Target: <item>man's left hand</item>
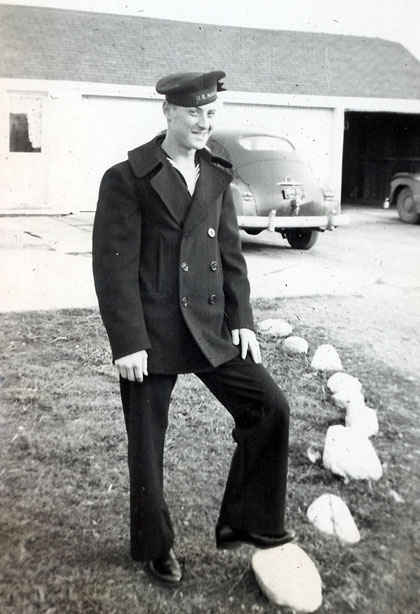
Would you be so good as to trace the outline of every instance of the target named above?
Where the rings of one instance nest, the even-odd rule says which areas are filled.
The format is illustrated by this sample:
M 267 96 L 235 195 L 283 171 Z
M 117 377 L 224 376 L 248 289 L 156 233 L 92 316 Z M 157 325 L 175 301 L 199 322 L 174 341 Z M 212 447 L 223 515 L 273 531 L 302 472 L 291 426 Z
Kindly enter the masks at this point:
M 255 332 L 249 329 L 245 328 L 238 329 L 233 329 L 231 332 L 233 345 L 241 345 L 241 358 L 245 360 L 248 350 L 249 350 L 253 359 L 255 363 L 261 363 L 261 354 L 259 344 L 256 338 Z

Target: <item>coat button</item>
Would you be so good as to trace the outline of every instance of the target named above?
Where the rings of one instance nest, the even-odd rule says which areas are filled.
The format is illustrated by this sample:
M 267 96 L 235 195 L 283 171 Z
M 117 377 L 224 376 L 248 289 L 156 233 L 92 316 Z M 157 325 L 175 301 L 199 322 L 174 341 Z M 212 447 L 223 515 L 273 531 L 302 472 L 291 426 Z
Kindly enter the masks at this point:
M 184 296 L 184 297 L 181 298 L 181 302 L 182 306 L 186 308 L 187 306 L 188 308 L 189 303 L 188 298 Z
M 208 298 L 208 303 L 212 305 L 216 303 L 217 298 L 215 294 L 210 294 Z
M 183 271 L 188 272 L 189 270 L 189 266 L 187 262 L 182 262 L 180 266 Z
M 217 271 L 218 265 L 217 266 L 217 261 L 211 261 L 209 265 L 210 270 L 214 272 Z
M 208 230 L 208 235 L 210 238 L 214 238 L 216 234 L 214 228 L 210 227 Z

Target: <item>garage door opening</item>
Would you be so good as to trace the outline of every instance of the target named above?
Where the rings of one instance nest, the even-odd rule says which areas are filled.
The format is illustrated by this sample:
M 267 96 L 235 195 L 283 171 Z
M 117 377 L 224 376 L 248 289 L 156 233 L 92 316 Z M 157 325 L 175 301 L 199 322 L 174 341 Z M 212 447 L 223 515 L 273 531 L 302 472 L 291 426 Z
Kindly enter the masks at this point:
M 381 206 L 389 191 L 389 182 L 393 174 L 400 171 L 413 171 L 420 161 L 420 115 L 395 113 L 353 112 L 345 112 L 343 160 L 342 196 L 342 203 L 363 204 Z

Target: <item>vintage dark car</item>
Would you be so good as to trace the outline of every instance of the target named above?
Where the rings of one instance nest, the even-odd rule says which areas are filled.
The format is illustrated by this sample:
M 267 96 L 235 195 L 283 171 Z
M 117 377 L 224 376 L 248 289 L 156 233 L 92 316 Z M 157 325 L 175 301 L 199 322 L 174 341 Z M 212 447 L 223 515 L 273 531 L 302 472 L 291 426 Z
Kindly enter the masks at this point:
M 308 249 L 314 245 L 318 238 L 320 231 L 330 230 L 339 225 L 346 223 L 346 216 L 340 214 L 340 205 L 331 192 L 320 187 L 308 167 L 299 155 L 291 141 L 278 135 L 246 130 L 216 130 L 209 139 L 208 146 L 213 153 L 231 161 L 234 178 L 232 184 L 235 207 L 237 211 L 239 226 L 249 234 L 257 234 L 264 230 L 279 232 L 293 248 Z
M 420 162 L 417 168 L 412 167 L 411 172 L 399 172 L 393 175 L 390 185 L 390 193 L 389 198 L 384 202 L 384 207 L 396 205 L 400 219 L 407 223 L 420 223 Z

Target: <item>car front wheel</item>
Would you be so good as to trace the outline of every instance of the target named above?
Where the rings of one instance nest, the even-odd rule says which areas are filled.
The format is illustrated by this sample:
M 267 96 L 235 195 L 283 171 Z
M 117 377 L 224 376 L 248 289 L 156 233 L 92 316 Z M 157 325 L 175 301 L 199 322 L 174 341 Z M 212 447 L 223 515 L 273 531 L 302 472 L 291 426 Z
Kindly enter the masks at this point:
M 420 222 L 420 216 L 416 209 L 413 197 L 413 193 L 409 187 L 404 187 L 399 193 L 397 199 L 397 207 L 399 216 L 402 221 L 408 223 L 412 223 L 414 224 Z
M 318 240 L 319 232 L 316 230 L 301 228 L 303 229 L 298 228 L 296 229 L 291 229 L 285 231 L 286 238 L 292 248 L 297 249 L 309 250 L 316 242 Z

